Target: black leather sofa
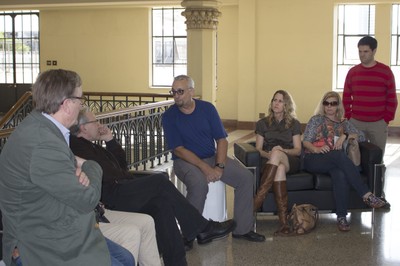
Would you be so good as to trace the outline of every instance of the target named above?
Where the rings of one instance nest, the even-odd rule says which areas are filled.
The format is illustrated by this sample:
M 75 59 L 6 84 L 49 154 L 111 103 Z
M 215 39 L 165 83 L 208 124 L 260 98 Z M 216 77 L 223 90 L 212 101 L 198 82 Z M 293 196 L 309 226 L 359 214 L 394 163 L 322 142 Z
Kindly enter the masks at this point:
M 301 171 L 298 173 L 287 176 L 287 182 L 289 209 L 294 203 L 298 204 L 309 203 L 317 206 L 319 210 L 335 212 L 335 205 L 333 195 L 331 177 L 328 175 Z M 384 166 L 381 164 L 382 160 L 382 150 L 374 144 L 365 142 L 360 144 L 361 160 L 360 168 L 362 179 L 375 194 L 380 197 L 383 196 L 383 177 Z M 259 186 L 261 164 L 260 154 L 255 148 L 253 143 L 234 143 L 234 157 L 247 167 L 251 167 L 255 172 L 256 181 L 255 184 L 255 190 Z M 349 197 L 349 209 L 370 209 L 356 193 L 352 188 Z M 276 207 L 272 190 L 266 198 L 259 212 L 270 213 L 276 213 Z

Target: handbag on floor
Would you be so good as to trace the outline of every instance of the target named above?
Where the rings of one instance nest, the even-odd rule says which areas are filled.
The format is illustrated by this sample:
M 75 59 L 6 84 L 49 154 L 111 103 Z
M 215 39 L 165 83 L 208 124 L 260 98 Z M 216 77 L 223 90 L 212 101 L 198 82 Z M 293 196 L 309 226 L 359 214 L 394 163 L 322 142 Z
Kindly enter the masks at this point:
M 288 223 L 291 229 L 292 235 L 300 235 L 308 233 L 316 227 L 319 216 L 317 207 L 311 204 L 302 204 L 298 205 L 294 204 L 290 213 L 288 217 Z

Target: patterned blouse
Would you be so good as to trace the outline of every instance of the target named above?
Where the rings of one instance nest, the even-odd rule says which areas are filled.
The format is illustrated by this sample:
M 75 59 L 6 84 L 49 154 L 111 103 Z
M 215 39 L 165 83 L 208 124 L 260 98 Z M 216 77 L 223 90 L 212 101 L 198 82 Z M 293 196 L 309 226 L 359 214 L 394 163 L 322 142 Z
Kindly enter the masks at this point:
M 366 140 L 363 132 L 359 130 L 351 123 L 346 119 L 344 119 L 340 122 L 336 122 L 324 116 L 316 115 L 311 118 L 307 124 L 305 129 L 303 141 L 307 141 L 312 143 L 315 147 L 321 147 L 327 144 L 332 150 L 334 145 L 335 137 L 339 137 L 345 133 L 350 134 L 358 134 L 358 141 L 362 142 Z

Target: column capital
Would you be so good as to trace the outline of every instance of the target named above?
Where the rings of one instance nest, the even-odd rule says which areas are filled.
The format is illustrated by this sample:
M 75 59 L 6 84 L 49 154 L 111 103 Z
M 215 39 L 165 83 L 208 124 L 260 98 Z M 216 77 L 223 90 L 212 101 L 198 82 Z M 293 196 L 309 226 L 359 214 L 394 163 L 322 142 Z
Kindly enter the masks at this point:
M 222 13 L 217 10 L 219 9 L 208 7 L 188 7 L 182 13 L 183 16 L 185 16 L 186 20 L 187 29 L 217 29 L 218 22 L 218 18 L 221 14 Z
M 181 3 L 182 6 L 187 8 L 198 7 L 202 7 L 217 8 L 219 4 L 219 1 L 217 0 L 183 0 Z
M 218 17 L 222 14 L 218 10 L 218 6 L 219 2 L 216 0 L 183 0 L 181 5 L 186 8 L 182 15 L 185 16 L 186 20 L 187 29 L 217 29 L 218 21 Z

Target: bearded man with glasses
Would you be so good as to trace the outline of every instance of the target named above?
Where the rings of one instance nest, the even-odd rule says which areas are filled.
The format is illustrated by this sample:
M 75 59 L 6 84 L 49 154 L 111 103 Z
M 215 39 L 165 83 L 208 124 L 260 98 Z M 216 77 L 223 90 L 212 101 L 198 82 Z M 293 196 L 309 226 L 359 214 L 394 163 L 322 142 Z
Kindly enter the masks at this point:
M 227 156 L 228 141 L 226 140 L 227 134 L 216 109 L 210 102 L 194 99 L 194 82 L 190 76 L 181 75 L 174 78 L 171 93 L 174 97 L 175 103 L 164 113 L 162 122 L 168 147 L 173 150 L 174 170 L 176 175 L 187 187 L 187 200 L 202 214 L 208 192 L 208 183 L 220 180 L 225 183 L 235 188 L 234 219 L 238 225 L 231 235 L 235 238 L 256 242 L 265 242 L 265 237 L 251 230 L 254 224 L 253 207 L 253 175 L 236 161 Z

